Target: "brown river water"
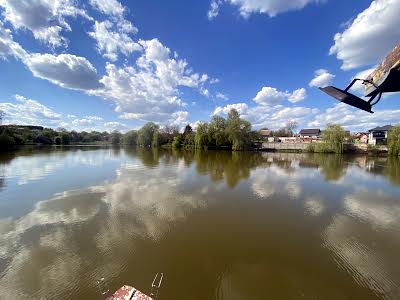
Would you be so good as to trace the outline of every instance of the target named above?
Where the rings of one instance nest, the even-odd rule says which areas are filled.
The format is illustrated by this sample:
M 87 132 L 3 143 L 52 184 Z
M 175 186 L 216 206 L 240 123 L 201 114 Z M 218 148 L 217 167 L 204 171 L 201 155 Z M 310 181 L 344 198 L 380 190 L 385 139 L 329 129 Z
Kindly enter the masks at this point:
M 0 299 L 104 299 L 95 281 L 103 276 L 111 292 L 128 283 L 148 294 L 154 274 L 162 271 L 165 275 L 158 299 L 379 299 L 400 299 L 400 160 L 391 158 L 376 158 L 360 156 L 211 151 L 203 152 L 73 147 L 61 149 L 33 149 L 0 154 Z

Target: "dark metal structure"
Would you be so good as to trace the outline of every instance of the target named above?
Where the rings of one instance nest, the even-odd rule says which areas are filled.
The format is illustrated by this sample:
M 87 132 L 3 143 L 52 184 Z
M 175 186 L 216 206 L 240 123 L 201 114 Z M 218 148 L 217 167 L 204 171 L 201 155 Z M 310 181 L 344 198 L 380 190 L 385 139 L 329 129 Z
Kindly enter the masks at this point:
M 372 106 L 376 105 L 380 100 L 383 93 L 394 92 L 400 91 L 400 44 L 398 44 L 386 57 L 382 63 L 365 79 L 355 78 L 344 90 L 331 86 L 320 88 L 320 90 L 342 102 L 362 110 L 373 113 Z M 365 87 L 365 97 L 369 97 L 368 102 L 350 93 L 349 90 L 357 81 L 362 81 Z

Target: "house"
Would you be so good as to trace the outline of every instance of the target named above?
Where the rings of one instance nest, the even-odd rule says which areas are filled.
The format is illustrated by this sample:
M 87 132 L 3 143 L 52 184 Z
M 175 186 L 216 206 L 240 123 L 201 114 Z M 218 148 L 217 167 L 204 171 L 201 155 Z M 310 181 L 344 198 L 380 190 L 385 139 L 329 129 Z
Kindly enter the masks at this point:
M 321 135 L 321 130 L 319 129 L 301 129 L 299 133 L 300 137 L 305 138 L 319 138 Z
M 372 145 L 383 145 L 387 144 L 388 131 L 392 129 L 394 127 L 390 125 L 386 125 L 381 127 L 376 127 L 372 129 L 369 130 L 369 132 L 368 143 Z
M 259 133 L 260 133 L 261 137 L 264 139 L 269 139 L 267 138 L 272 137 L 272 131 L 267 129 L 261 129 Z
M 359 141 L 360 143 L 364 144 L 368 144 L 369 137 L 368 134 L 362 134 L 361 136 L 360 134 Z

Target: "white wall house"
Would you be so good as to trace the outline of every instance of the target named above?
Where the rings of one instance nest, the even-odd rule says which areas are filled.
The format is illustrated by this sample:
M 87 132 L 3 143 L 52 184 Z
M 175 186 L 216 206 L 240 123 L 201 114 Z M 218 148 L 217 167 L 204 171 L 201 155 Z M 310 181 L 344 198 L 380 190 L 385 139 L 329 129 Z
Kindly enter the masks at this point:
M 322 132 L 321 131 L 320 129 L 302 129 L 299 133 L 300 136 L 304 138 L 318 138 L 320 137 Z
M 377 127 L 369 130 L 368 143 L 368 144 L 375 145 L 387 145 L 388 131 L 394 127 L 390 125 L 385 125 L 387 126 Z

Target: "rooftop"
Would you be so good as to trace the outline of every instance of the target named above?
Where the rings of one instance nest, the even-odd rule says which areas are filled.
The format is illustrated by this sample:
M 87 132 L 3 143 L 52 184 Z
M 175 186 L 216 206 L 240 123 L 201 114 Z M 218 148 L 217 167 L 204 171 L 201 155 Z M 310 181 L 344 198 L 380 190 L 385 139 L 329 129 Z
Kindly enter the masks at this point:
M 388 131 L 394 127 L 391 125 L 384 125 L 386 126 L 379 127 L 379 126 L 369 130 L 369 132 L 374 131 Z
M 321 130 L 319 129 L 303 129 L 301 130 L 300 130 L 299 134 L 302 135 L 313 135 L 320 134 L 321 132 Z

